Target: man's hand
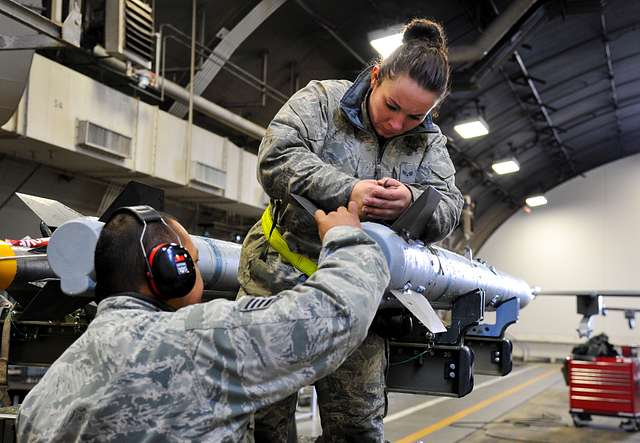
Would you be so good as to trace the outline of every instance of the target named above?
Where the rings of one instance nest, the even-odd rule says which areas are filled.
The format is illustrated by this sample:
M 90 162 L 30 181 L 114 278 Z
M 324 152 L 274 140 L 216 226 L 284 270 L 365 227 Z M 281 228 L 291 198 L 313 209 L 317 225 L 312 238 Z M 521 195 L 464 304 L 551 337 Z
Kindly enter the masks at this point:
M 361 226 L 358 214 L 358 206 L 354 201 L 350 201 L 349 204 L 348 209 L 341 206 L 335 211 L 325 214 L 325 212 L 319 209 L 315 212 L 314 217 L 318 226 L 319 235 L 321 240 L 323 240 L 326 233 L 332 228 L 338 226 L 351 226 L 360 228 Z
M 367 217 L 385 220 L 393 220 L 399 217 L 402 212 L 410 206 L 412 197 L 410 189 L 399 181 L 392 178 L 384 178 L 377 181 L 377 187 L 373 188 L 370 194 L 364 197 L 363 202 L 363 212 Z
M 364 200 L 373 197 L 374 191 L 385 189 L 375 180 L 367 179 L 358 181 L 353 188 L 351 193 L 350 200 L 356 203 L 358 211 L 359 216 L 362 217 L 366 214 L 363 211 L 365 205 Z

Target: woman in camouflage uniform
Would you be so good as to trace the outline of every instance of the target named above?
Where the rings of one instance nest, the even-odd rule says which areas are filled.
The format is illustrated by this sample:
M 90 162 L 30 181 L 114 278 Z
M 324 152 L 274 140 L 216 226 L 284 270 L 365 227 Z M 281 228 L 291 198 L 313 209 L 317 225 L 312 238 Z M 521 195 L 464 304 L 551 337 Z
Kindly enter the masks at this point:
M 440 25 L 426 19 L 414 19 L 405 28 L 402 45 L 388 57 L 360 74 L 354 83 L 343 80 L 313 81 L 292 96 L 273 119 L 260 146 L 258 178 L 271 200 L 267 213 L 249 232 L 243 245 L 239 275 L 241 286 L 240 295 L 248 294 L 268 296 L 304 281 L 310 271 L 283 258 L 272 240 L 273 236 L 281 235 L 293 256 L 316 260 L 321 246 L 313 218 L 291 199 L 291 194 L 301 194 L 326 211 L 345 205 L 351 200 L 357 203 L 361 217 L 391 223 L 429 186 L 436 187 L 444 196 L 431 219 L 425 220 L 425 243 L 443 239 L 456 227 L 463 203 L 462 197 L 454 182 L 455 171 L 446 148 L 446 138 L 432 121 L 431 112 L 448 93 L 449 73 L 445 35 Z M 316 382 L 324 441 L 382 441 L 385 408 L 384 375 L 386 364 L 384 340 L 372 331 L 363 343 L 334 374 Z M 296 395 L 256 414 L 256 441 L 287 441 L 288 422 L 295 415 Z

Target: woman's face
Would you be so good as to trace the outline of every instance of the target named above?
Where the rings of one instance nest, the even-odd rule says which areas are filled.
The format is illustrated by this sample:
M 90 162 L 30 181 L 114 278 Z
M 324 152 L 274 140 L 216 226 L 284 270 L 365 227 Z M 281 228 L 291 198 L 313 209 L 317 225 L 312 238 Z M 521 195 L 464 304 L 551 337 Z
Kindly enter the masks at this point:
M 371 82 L 371 93 L 369 97 L 368 110 L 371 122 L 378 136 L 388 138 L 402 134 L 414 128 L 423 122 L 427 115 L 437 103 L 438 97 L 435 93 L 424 89 L 407 75 L 398 75 L 395 79 L 386 78 L 382 82 L 378 82 L 379 67 L 375 65 L 372 69 Z

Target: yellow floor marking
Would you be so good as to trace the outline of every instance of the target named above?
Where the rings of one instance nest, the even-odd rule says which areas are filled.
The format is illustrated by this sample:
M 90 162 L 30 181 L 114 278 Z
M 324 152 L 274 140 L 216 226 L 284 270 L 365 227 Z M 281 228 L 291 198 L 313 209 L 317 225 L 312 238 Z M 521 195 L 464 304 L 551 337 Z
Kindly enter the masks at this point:
M 553 374 L 559 374 L 558 368 L 548 371 L 530 380 L 480 402 L 474 405 L 460 411 L 436 423 L 424 428 L 396 441 L 396 443 L 410 443 L 448 426 L 453 423 L 492 404 L 521 390 Z

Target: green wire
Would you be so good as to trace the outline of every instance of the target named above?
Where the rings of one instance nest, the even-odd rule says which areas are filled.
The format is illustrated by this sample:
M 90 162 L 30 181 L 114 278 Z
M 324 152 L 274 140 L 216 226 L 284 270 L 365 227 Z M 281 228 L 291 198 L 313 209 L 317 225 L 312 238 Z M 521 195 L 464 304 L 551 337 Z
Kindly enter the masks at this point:
M 419 358 L 428 352 L 430 351 L 428 350 L 426 350 L 422 352 L 405 360 L 398 362 L 394 362 L 389 365 L 391 366 L 395 366 L 407 363 L 411 361 L 415 360 Z

